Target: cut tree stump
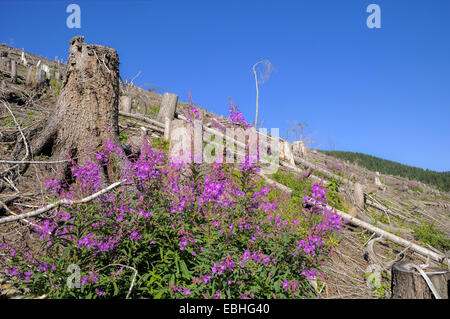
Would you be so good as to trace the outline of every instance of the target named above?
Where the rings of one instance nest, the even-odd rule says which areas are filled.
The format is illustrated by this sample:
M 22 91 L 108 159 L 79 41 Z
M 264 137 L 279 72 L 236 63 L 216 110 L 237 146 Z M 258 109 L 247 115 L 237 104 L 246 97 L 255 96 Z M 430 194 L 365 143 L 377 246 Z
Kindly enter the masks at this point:
M 120 111 L 126 112 L 127 113 L 131 113 L 131 108 L 132 104 L 131 102 L 131 98 L 130 96 L 122 95 L 124 96 L 120 96 L 120 100 L 119 107 Z
M 33 71 L 33 67 L 31 66 L 27 68 L 26 84 L 27 86 L 31 86 L 32 85 L 33 77 L 32 79 Z
M 165 93 L 163 96 L 159 112 L 157 118 L 158 121 L 164 123 L 166 118 L 166 116 L 169 120 L 173 121 L 176 110 L 178 101 L 178 95 L 170 93 Z
M 415 268 L 409 266 L 410 262 L 397 262 L 392 267 L 391 285 L 392 299 L 434 299 L 435 297 L 424 278 L 421 275 Z M 431 273 L 427 274 L 438 293 L 442 299 L 448 299 L 448 272 L 439 268 L 430 268 L 425 268 L 425 273 Z
M 16 83 L 17 81 L 17 68 L 15 60 L 11 60 L 11 81 L 12 83 Z
M 37 89 L 41 87 L 45 84 L 46 79 L 45 72 L 41 69 L 38 67 L 36 67 L 35 76 L 34 87 Z
M 363 188 L 361 184 L 355 182 L 353 194 L 356 206 L 361 209 L 363 210 L 365 206 L 365 200 Z
M 119 59 L 117 51 L 106 46 L 86 44 L 83 36 L 76 36 L 70 40 L 70 47 L 67 70 L 55 110 L 38 137 L 32 142 L 31 147 L 34 156 L 42 154 L 49 156 L 54 160 L 67 160 L 69 156 L 77 159 L 79 164 L 95 159 L 95 153 L 98 147 L 108 142 L 121 146 L 119 136 L 118 115 L 119 93 Z M 58 174 L 67 172 L 68 162 L 61 164 L 57 170 Z

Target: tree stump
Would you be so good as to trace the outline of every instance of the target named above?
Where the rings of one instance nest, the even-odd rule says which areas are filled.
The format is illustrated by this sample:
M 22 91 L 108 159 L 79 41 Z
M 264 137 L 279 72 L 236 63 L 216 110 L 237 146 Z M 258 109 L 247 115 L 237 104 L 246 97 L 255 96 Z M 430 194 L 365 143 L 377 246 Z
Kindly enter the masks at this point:
M 34 87 L 37 89 L 41 87 L 45 84 L 46 78 L 45 72 L 41 69 L 37 67 L 35 73 L 35 78 Z
M 392 299 L 431 299 L 435 298 L 431 290 L 424 279 L 417 270 L 409 266 L 410 262 L 397 262 L 392 267 L 391 285 Z M 427 268 L 425 273 L 440 272 L 442 273 L 428 275 L 428 276 L 435 287 L 440 297 L 444 299 L 448 299 L 448 272 L 439 268 Z
M 280 160 L 286 161 L 290 165 L 294 167 L 295 167 L 295 163 L 294 156 L 292 150 L 292 145 L 287 141 L 282 141 L 281 143 L 281 147 Z
M 354 191 L 353 194 L 356 206 L 361 209 L 364 209 L 365 203 L 365 198 L 363 188 L 361 184 L 359 183 L 355 183 L 354 187 Z
M 17 68 L 15 60 L 11 60 L 11 81 L 12 83 L 16 83 L 17 81 Z
M 27 86 L 31 86 L 32 85 L 32 81 L 33 67 L 29 66 L 31 67 L 28 67 L 26 79 L 26 84 Z
M 294 141 L 292 145 L 293 145 L 293 152 L 294 156 L 297 156 L 301 158 L 305 158 L 306 154 L 306 149 L 305 145 L 303 141 L 299 140 L 300 141 Z
M 170 140 L 170 136 L 171 120 L 170 122 L 169 118 L 165 118 L 164 127 L 164 139 L 168 141 Z
M 192 163 L 192 152 L 193 136 L 194 136 L 192 124 L 181 120 L 172 120 L 170 126 L 169 154 L 169 160 L 175 162 Z
M 106 46 L 86 44 L 83 36 L 76 36 L 70 40 L 70 48 L 66 74 L 57 103 L 55 111 L 38 137 L 31 145 L 33 155 L 45 154 L 56 160 L 66 160 L 69 156 L 76 159 L 80 165 L 89 160 L 95 161 L 95 150 L 108 141 L 120 146 L 118 119 L 119 89 L 119 59 L 117 51 Z M 58 173 L 66 172 L 68 164 L 62 164 L 57 168 Z
M 131 113 L 131 105 L 132 105 L 130 96 L 128 96 L 122 95 L 124 96 L 120 96 L 120 100 L 119 107 L 120 110 L 127 113 Z
M 164 123 L 166 116 L 170 120 L 174 120 L 174 113 L 175 115 L 178 99 L 178 95 L 169 93 L 165 93 L 163 96 L 159 112 L 157 118 L 158 121 Z

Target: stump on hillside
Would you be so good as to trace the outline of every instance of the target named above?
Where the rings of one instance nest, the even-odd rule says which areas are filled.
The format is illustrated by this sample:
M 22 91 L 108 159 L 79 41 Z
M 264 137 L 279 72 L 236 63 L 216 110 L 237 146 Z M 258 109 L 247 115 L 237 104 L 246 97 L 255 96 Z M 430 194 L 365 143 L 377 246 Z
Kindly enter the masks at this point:
M 360 183 L 355 183 L 353 193 L 354 198 L 356 206 L 361 209 L 364 209 L 365 205 L 365 197 L 363 187 Z
M 409 266 L 410 262 L 397 262 L 392 266 L 391 287 L 391 291 L 392 293 L 391 298 L 396 299 L 431 299 L 435 297 L 425 280 L 420 274 L 420 273 L 413 268 Z M 448 272 L 439 268 L 427 268 L 426 271 L 427 275 L 436 289 L 440 297 L 444 299 L 448 299 Z
M 33 142 L 31 146 L 33 155 L 45 154 L 56 160 L 66 160 L 69 156 L 77 159 L 79 164 L 94 159 L 96 148 L 108 141 L 120 146 L 118 119 L 119 87 L 119 59 L 117 51 L 106 46 L 86 44 L 83 36 L 76 36 L 70 40 L 70 48 L 67 66 L 67 73 L 64 80 L 54 113 L 49 119 L 46 125 L 38 137 Z M 58 173 L 64 173 L 67 168 L 67 164 L 61 164 L 58 168 Z
M 31 86 L 32 84 L 33 78 L 32 80 L 33 68 L 31 65 L 27 70 L 26 83 L 27 86 Z
M 169 159 L 174 162 L 193 163 L 191 162 L 202 163 L 203 159 L 203 133 L 201 121 L 188 122 L 181 120 L 174 120 L 170 122 L 169 147 Z
M 15 60 L 11 60 L 11 82 L 13 83 L 17 83 L 17 68 Z
M 119 108 L 121 112 L 122 111 L 127 113 L 131 113 L 131 109 L 132 105 L 131 97 L 126 95 L 122 95 L 124 96 L 120 96 Z
M 38 89 L 44 86 L 46 80 L 46 76 L 44 71 L 38 67 L 36 67 L 35 74 L 35 78 L 34 85 L 35 89 Z
M 164 123 L 166 118 L 168 118 L 172 121 L 174 119 L 174 115 L 176 111 L 178 100 L 178 95 L 170 93 L 165 93 L 163 96 L 159 112 L 157 118 L 158 121 Z

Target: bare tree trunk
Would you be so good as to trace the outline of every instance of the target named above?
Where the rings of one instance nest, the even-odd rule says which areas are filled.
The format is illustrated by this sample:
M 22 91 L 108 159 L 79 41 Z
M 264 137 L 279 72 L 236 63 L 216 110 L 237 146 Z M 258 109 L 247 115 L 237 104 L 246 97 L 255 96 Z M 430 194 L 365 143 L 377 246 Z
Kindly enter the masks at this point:
M 117 51 L 108 47 L 97 45 L 85 44 L 83 36 L 76 36 L 70 40 L 70 49 L 67 73 L 57 103 L 55 112 L 39 136 L 32 144 L 33 155 L 45 154 L 50 155 L 53 159 L 62 160 L 66 159 L 70 156 L 79 158 L 77 162 L 82 163 L 93 158 L 96 149 L 105 142 L 109 141 L 117 145 L 121 145 L 119 137 L 118 116 L 119 90 L 119 60 Z M 58 168 L 58 173 L 63 173 L 67 167 L 67 163 Z

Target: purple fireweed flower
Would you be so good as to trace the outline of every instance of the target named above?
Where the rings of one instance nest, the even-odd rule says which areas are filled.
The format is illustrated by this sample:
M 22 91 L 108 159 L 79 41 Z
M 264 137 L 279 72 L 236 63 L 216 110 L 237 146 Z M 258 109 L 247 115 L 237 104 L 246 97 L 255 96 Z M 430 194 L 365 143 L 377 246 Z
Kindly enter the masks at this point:
M 282 288 L 286 291 L 289 289 L 290 285 L 289 281 L 287 280 L 286 280 L 282 282 Z
M 203 276 L 202 277 L 202 282 L 205 284 L 209 283 L 211 279 L 211 275 L 205 275 Z
M 83 276 L 81 279 L 81 285 L 85 285 L 87 283 L 97 283 L 99 279 L 99 278 L 96 273 L 92 272 L 88 275 L 90 276 Z
M 30 281 L 31 279 L 31 275 L 35 274 L 34 273 L 33 271 L 29 270 L 25 272 L 24 275 L 24 280 L 26 281 Z
M 105 296 L 105 291 L 100 290 L 96 289 L 95 293 L 100 296 Z
M 19 273 L 18 272 L 16 267 L 11 268 L 13 269 L 5 269 L 5 275 L 8 276 L 15 276 Z
M 137 241 L 143 237 L 137 233 L 136 230 L 132 230 L 132 232 L 130 234 L 130 239 L 133 241 Z
M 311 280 L 314 280 L 319 274 L 315 268 L 313 266 L 310 270 L 304 269 L 303 269 L 301 273 L 306 277 Z

